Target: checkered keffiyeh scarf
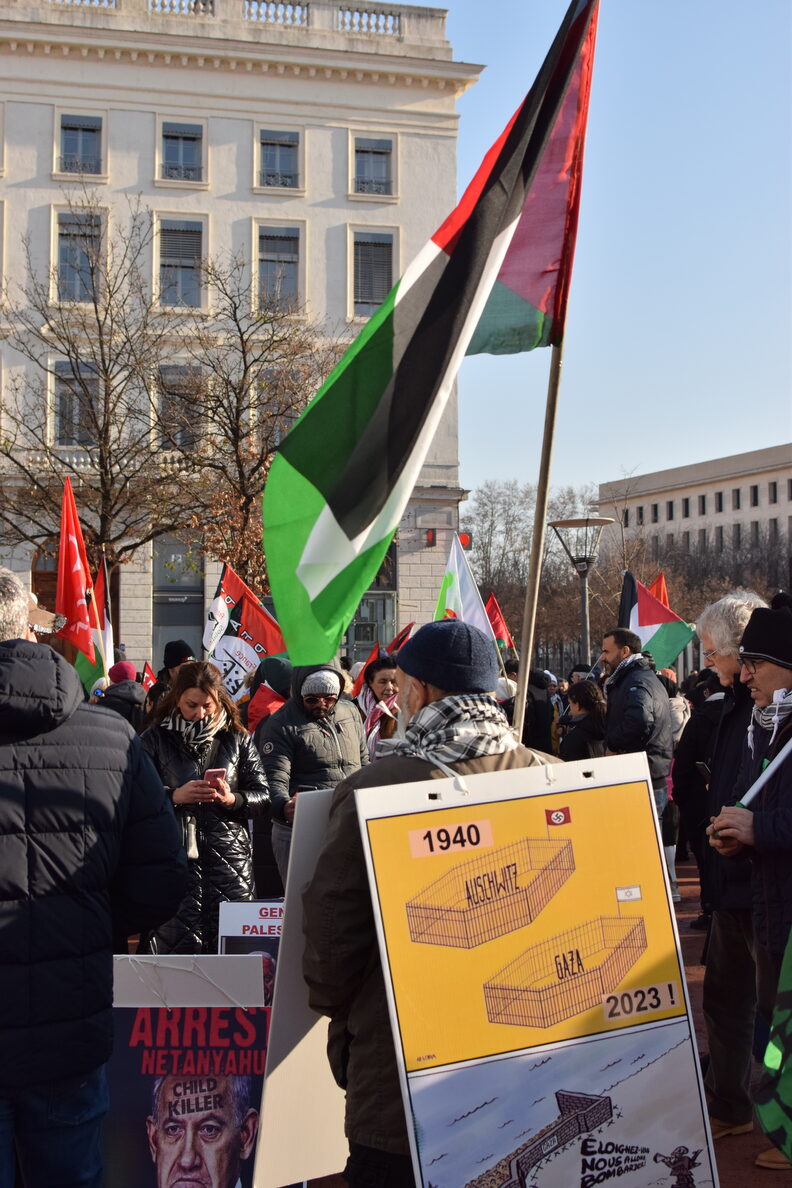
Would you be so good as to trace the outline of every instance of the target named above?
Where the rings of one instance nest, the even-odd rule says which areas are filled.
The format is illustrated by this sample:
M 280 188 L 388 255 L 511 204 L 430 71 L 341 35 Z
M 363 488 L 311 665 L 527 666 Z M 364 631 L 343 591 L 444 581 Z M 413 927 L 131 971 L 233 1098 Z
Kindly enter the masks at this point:
M 199 754 L 208 748 L 214 737 L 227 724 L 227 715 L 224 709 L 212 715 L 199 720 L 189 721 L 182 717 L 178 709 L 174 709 L 171 713 L 164 718 L 161 724 L 162 728 L 174 731 L 181 734 L 188 749 Z
M 433 762 L 448 764 L 464 760 L 511 751 L 519 744 L 502 711 L 490 695 L 470 693 L 447 696 L 424 707 L 411 719 L 404 738 L 387 743 L 381 743 L 378 754 L 414 756 Z

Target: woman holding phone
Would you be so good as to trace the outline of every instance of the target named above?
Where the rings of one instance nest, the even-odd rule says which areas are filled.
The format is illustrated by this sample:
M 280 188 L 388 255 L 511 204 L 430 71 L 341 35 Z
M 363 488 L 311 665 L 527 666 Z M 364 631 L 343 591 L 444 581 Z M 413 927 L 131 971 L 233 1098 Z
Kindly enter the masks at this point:
M 189 861 L 189 889 L 175 916 L 141 942 L 140 951 L 168 953 L 217 953 L 219 905 L 221 901 L 248 901 L 254 898 L 252 855 L 247 820 L 268 811 L 269 802 L 268 784 L 255 745 L 239 719 L 239 711 L 223 685 L 220 671 L 209 662 L 191 662 L 180 665 L 172 688 L 156 707 L 154 723 L 140 737 L 172 799 Z

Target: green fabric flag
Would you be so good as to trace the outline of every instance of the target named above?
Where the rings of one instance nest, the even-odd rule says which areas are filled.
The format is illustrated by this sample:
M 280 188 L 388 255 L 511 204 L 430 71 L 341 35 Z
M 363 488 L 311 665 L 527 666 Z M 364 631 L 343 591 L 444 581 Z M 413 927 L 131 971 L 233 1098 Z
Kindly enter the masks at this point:
M 764 1074 L 755 1095 L 755 1108 L 760 1124 L 772 1142 L 781 1150 L 788 1160 L 792 1163 L 792 937 L 787 944 L 779 980 L 778 989 L 770 1036 L 764 1059 Z

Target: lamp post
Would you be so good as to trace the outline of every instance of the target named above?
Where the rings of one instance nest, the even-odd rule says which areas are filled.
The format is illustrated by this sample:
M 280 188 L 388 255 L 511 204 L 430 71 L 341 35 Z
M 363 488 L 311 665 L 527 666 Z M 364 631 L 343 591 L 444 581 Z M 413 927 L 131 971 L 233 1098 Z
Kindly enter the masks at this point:
M 549 523 L 570 561 L 581 579 L 581 597 L 580 620 L 583 658 L 583 663 L 590 664 L 591 654 L 588 597 L 588 575 L 597 558 L 601 534 L 605 527 L 615 522 L 613 518 L 588 515 L 588 516 L 557 521 Z

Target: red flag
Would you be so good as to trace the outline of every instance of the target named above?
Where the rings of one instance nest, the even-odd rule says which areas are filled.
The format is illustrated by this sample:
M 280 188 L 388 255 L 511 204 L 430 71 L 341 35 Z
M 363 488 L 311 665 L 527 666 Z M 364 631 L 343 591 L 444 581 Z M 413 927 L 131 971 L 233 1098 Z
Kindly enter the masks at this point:
M 670 605 L 666 583 L 663 570 L 661 571 L 651 584 L 647 588 L 649 592 L 666 608 L 670 609 Z
M 398 650 L 405 643 L 409 636 L 413 627 L 415 626 L 415 621 L 412 621 L 400 631 L 397 634 L 391 642 L 387 646 L 386 650 L 389 655 Z
M 147 660 L 144 664 L 141 683 L 145 691 L 148 691 L 156 682 L 156 676 Z
M 92 598 L 93 593 L 84 542 L 69 477 L 65 481 L 63 494 L 56 596 L 56 612 L 66 617 L 66 624 L 57 634 L 70 642 L 85 655 L 91 665 L 96 663 L 89 613 L 89 602 Z
M 495 596 L 491 593 L 486 601 L 485 609 L 491 625 L 496 642 L 499 648 L 507 648 L 514 649 L 515 645 Z
M 571 810 L 567 805 L 561 808 L 552 810 L 545 810 L 546 824 L 549 826 L 558 826 L 571 823 Z
M 359 694 L 364 683 L 365 671 L 369 663 L 378 658 L 380 647 L 378 641 L 373 647 L 363 666 L 355 680 L 350 694 L 352 698 L 356 698 Z
M 264 681 L 258 688 L 248 703 L 248 710 L 247 727 L 250 733 L 253 732 L 261 719 L 274 713 L 285 704 L 286 699 L 279 694 Z

